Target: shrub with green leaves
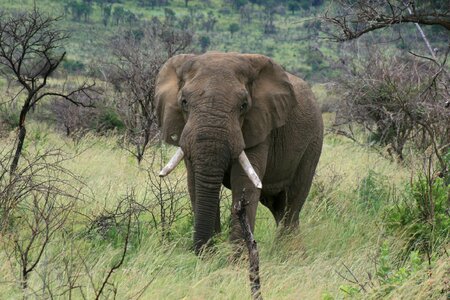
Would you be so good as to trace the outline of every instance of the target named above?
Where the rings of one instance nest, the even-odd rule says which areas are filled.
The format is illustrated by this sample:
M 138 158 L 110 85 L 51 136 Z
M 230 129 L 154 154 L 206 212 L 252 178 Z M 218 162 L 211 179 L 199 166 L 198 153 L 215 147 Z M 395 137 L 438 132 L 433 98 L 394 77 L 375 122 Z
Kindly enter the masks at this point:
M 369 170 L 367 176 L 362 179 L 358 186 L 357 192 L 359 203 L 364 209 L 368 211 L 377 212 L 380 208 L 385 200 L 389 197 L 389 189 L 387 185 L 387 179 L 380 174 L 372 170 Z
M 448 200 L 449 192 L 449 185 L 445 182 L 444 178 L 428 178 L 425 176 L 420 176 L 408 186 L 405 200 L 387 210 L 386 227 L 392 231 L 400 231 L 407 240 L 407 252 L 417 250 L 430 256 L 437 251 L 450 239 L 450 204 Z
M 351 279 L 347 279 L 351 284 L 344 284 L 339 287 L 340 293 L 346 298 L 360 298 L 383 299 L 388 297 L 398 287 L 402 285 L 410 279 L 415 274 L 422 269 L 423 261 L 418 251 L 412 251 L 406 259 L 400 262 L 396 256 L 394 248 L 385 241 L 380 246 L 376 259 L 373 261 L 375 269 L 373 273 L 369 272 L 367 278 L 356 278 L 354 274 L 348 269 Z M 363 292 L 366 297 L 363 297 Z

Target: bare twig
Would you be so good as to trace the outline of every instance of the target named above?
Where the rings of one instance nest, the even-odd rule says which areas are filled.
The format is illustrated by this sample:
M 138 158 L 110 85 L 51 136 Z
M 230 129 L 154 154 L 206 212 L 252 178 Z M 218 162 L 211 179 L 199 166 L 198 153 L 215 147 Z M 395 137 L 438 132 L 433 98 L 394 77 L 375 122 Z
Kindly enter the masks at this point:
M 366 287 L 365 289 L 365 284 L 361 283 L 355 275 L 348 266 L 346 266 L 343 262 L 342 265 L 346 268 L 347 272 L 351 275 L 352 279 L 350 279 L 340 273 L 341 272 L 336 271 L 336 272 L 339 276 L 345 280 L 350 282 L 350 283 L 358 285 L 362 291 L 367 292 Z
M 129 239 L 130 235 L 131 220 L 132 218 L 131 213 L 128 218 L 127 228 L 124 246 L 122 253 L 122 255 L 120 261 L 112 267 L 111 268 L 107 274 L 101 285 L 100 289 L 96 292 L 96 295 L 95 300 L 99 299 L 102 294 L 105 287 L 107 285 L 110 278 L 114 272 L 115 271 L 121 267 L 125 259 L 128 248 Z
M 413 0 L 408 1 L 406 6 L 403 0 L 397 0 L 393 1 L 387 0 L 378 1 L 364 0 L 359 1 L 343 0 L 334 1 L 338 6 L 339 11 L 331 17 L 328 10 L 322 18 L 325 22 L 333 26 L 337 31 L 325 32 L 331 39 L 340 42 L 356 39 L 370 32 L 378 30 L 382 28 L 390 27 L 395 24 L 407 23 L 411 23 L 423 25 L 438 25 L 450 31 L 450 12 L 445 4 Z

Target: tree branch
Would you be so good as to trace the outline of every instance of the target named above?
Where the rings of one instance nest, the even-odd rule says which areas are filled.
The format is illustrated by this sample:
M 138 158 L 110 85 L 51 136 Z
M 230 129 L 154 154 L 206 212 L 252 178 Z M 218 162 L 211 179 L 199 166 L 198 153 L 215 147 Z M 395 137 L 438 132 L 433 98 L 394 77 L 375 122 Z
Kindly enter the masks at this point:
M 356 2 L 347 0 L 337 0 L 340 10 L 336 16 L 329 16 L 329 11 L 326 12 L 322 18 L 325 22 L 330 24 L 338 31 L 333 33 L 326 33 L 333 40 L 340 42 L 352 40 L 370 32 L 383 28 L 389 27 L 395 24 L 408 23 L 413 23 L 423 25 L 433 25 L 440 26 L 450 31 L 450 12 L 437 4 L 430 4 L 432 7 L 422 7 L 419 11 L 414 0 L 410 1 L 407 6 L 401 0 L 393 1 L 387 0 L 375 2 L 366 0 Z
M 240 200 L 235 204 L 234 209 L 237 215 L 243 232 L 249 255 L 249 275 L 251 288 L 251 292 L 253 299 L 262 300 L 261 288 L 259 272 L 259 255 L 256 242 L 247 219 L 245 206 L 249 203 L 245 203 L 245 187 L 242 192 L 242 196 Z

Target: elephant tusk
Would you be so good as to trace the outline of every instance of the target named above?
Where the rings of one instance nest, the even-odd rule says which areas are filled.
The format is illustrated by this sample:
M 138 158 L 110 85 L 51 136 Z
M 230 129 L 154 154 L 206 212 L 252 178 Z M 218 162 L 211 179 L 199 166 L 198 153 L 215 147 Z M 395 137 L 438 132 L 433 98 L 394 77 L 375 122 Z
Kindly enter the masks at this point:
M 262 188 L 262 184 L 256 172 L 252 166 L 246 155 L 244 151 L 243 150 L 239 156 L 239 161 L 243 169 L 256 188 L 260 189 Z
M 166 176 L 167 175 L 172 171 L 173 171 L 183 158 L 184 157 L 184 153 L 182 149 L 180 148 L 179 147 L 177 151 L 174 155 L 163 169 L 160 171 L 159 176 L 162 177 Z

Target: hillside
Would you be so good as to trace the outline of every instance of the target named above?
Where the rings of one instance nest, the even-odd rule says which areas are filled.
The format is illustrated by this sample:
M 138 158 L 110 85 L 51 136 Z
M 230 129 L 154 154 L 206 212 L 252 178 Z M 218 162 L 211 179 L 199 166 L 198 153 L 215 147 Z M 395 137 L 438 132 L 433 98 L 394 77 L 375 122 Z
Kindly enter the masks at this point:
M 338 50 L 341 46 L 326 39 L 320 24 L 316 17 L 327 8 L 327 2 L 316 6 L 308 5 L 308 1 L 299 1 L 299 6 L 294 10 L 290 10 L 288 5 L 278 6 L 277 2 L 270 6 L 242 2 L 242 6 L 236 7 L 234 2 L 189 0 L 187 6 L 183 0 L 173 0 L 164 5 L 157 5 L 144 1 L 96 1 L 90 2 L 74 1 L 40 0 L 36 3 L 40 9 L 54 16 L 63 16 L 62 24 L 71 36 L 67 46 L 68 54 L 66 67 L 82 66 L 87 69 L 92 68 L 109 50 L 110 39 L 129 27 L 134 30 L 158 19 L 160 23 L 169 21 L 175 28 L 193 33 L 193 41 L 190 47 L 191 51 L 197 52 L 208 50 L 248 53 L 260 53 L 270 56 L 290 71 L 304 78 L 315 81 L 325 81 L 339 74 L 329 66 L 337 59 Z M 17 2 L 2 0 L 0 4 L 2 8 L 11 11 L 19 11 L 32 6 L 33 0 L 24 0 Z M 396 34 L 401 34 L 405 40 L 418 38 L 413 26 L 406 26 L 406 30 L 393 29 Z M 437 29 L 425 29 L 434 45 L 439 46 L 441 32 Z M 376 43 L 377 38 L 372 36 L 365 40 Z M 389 38 L 393 30 L 385 32 L 382 36 Z M 404 47 L 405 41 L 397 41 L 397 47 Z
M 89 66 L 98 60 L 101 56 L 99 49 L 107 50 L 110 38 L 125 28 L 135 28 L 142 26 L 142 22 L 149 22 L 155 17 L 162 21 L 172 18 L 176 27 L 194 33 L 194 40 L 191 47 L 193 51 L 199 52 L 202 48 L 200 40 L 204 37 L 208 39 L 206 50 L 229 51 L 256 53 L 261 53 L 272 57 L 291 71 L 311 76 L 313 72 L 324 68 L 327 64 L 320 56 L 332 56 L 331 43 L 322 48 L 323 41 L 319 40 L 318 33 L 310 22 L 321 7 L 312 7 L 307 10 L 298 9 L 293 13 L 285 8 L 273 8 L 273 26 L 271 33 L 264 33 L 268 17 L 267 9 L 262 6 L 250 3 L 240 8 L 236 8 L 232 2 L 226 3 L 219 1 L 189 1 L 186 8 L 185 2 L 180 0 L 170 1 L 168 5 L 153 7 L 149 4 L 139 5 L 140 1 L 118 1 L 109 5 L 106 0 L 104 6 L 95 1 L 86 9 L 89 13 L 87 17 L 83 16 L 84 11 L 72 3 L 77 3 L 81 5 L 81 1 L 70 1 L 38 0 L 39 8 L 55 16 L 64 16 L 63 21 L 64 26 L 71 35 L 68 59 L 80 62 Z M 25 0 L 18 3 L 2 0 L 0 5 L 8 10 L 20 10 L 31 6 L 33 1 Z M 232 23 L 236 32 L 231 33 L 230 27 Z M 109 16 L 105 22 L 105 13 L 107 9 Z

